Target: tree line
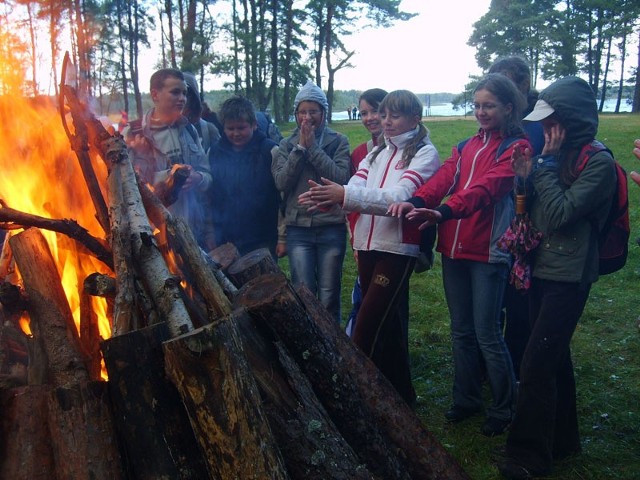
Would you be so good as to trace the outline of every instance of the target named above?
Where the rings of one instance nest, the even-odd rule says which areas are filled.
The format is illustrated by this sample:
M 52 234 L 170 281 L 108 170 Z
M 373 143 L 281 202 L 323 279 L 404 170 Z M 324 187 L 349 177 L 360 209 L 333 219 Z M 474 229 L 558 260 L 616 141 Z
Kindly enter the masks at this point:
M 26 94 L 38 95 L 39 63 L 43 54 L 52 59 L 53 85 L 60 84 L 56 69 L 67 47 L 79 71 L 78 88 L 107 105 L 109 101 L 117 101 L 129 114 L 143 116 L 143 105 L 139 82 L 141 53 L 153 43 L 158 53 L 156 68 L 171 67 L 196 73 L 203 91 L 205 77 L 220 76 L 230 79 L 225 88 L 249 97 L 261 111 L 270 108 L 277 122 L 288 120 L 297 89 L 310 77 L 327 92 L 330 108 L 334 99 L 334 77 L 340 69 L 353 67 L 350 61 L 355 52 L 345 47 L 344 38 L 352 33 L 355 19 L 369 27 L 387 26 L 410 19 L 414 15 L 400 10 L 400 0 L 5 0 L 0 16 L 0 52 L 6 60 L 1 68 L 10 76 L 19 76 Z M 571 74 L 586 76 L 602 102 L 614 85 L 620 104 L 625 85 L 635 87 L 633 111 L 640 111 L 640 49 L 635 67 L 629 68 L 630 47 L 640 44 L 640 3 L 636 0 L 492 0 L 489 11 L 476 22 L 468 43 L 477 49 L 476 58 L 479 66 L 486 70 L 497 57 L 518 54 L 529 60 L 535 78 L 552 79 Z M 473 78 L 466 90 L 474 86 Z
M 142 116 L 143 108 L 139 85 L 141 52 L 144 47 L 149 47 L 155 32 L 159 39 L 157 68 L 171 67 L 196 73 L 202 92 L 205 76 L 211 75 L 232 78 L 226 88 L 249 97 L 261 111 L 270 106 L 277 121 L 288 120 L 297 89 L 310 77 L 326 91 L 330 106 L 333 98 L 335 73 L 343 68 L 352 67 L 350 60 L 355 53 L 344 46 L 344 37 L 352 33 L 351 23 L 356 17 L 366 26 L 390 26 L 393 22 L 406 20 L 416 15 L 400 11 L 401 0 L 296 0 L 61 0 L 5 0 L 9 11 L 16 9 L 22 13 L 19 22 L 0 19 L 0 33 L 12 35 L 10 51 L 31 68 L 27 78 L 33 94 L 37 93 L 37 49 L 48 39 L 49 54 L 56 66 L 61 56 L 60 46 L 64 35 L 71 46 L 71 55 L 83 77 L 78 79 L 81 88 L 94 98 L 120 97 L 126 110 Z M 13 35 L 17 27 L 26 35 Z M 131 96 L 135 105 L 129 105 Z
M 619 111 L 624 92 L 633 87 L 632 112 L 640 112 L 640 1 L 630 0 L 492 0 L 488 12 L 476 22 L 468 44 L 476 48 L 476 61 L 481 68 L 488 69 L 497 57 L 519 54 L 528 59 L 530 63 L 534 84 L 536 79 L 554 80 L 569 75 L 577 75 L 586 79 L 596 94 L 601 112 L 610 90 L 614 90 L 616 101 L 615 112 Z M 629 59 L 635 57 L 635 64 L 629 65 Z

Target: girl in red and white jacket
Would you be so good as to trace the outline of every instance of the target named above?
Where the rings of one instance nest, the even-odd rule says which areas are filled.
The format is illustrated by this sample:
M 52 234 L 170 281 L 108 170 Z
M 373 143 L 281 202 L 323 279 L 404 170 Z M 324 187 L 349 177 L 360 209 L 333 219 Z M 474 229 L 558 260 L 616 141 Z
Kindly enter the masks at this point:
M 480 432 L 489 437 L 503 433 L 512 420 L 515 394 L 515 379 L 512 363 L 501 332 L 500 313 L 511 261 L 510 254 L 497 249 L 497 241 L 507 228 L 514 216 L 512 192 L 514 177 L 510 162 L 514 147 L 531 148 L 523 133 L 520 122 L 526 101 L 513 82 L 501 74 L 490 74 L 479 82 L 474 92 L 474 112 L 480 127 L 478 133 L 466 141 L 461 151 L 456 147 L 437 173 L 406 202 L 392 204 L 388 212 L 396 217 L 420 223 L 422 228 L 438 223 L 438 250 L 442 255 L 443 281 L 451 322 L 454 366 L 453 405 L 444 415 L 449 422 L 458 422 L 483 411 L 482 384 L 482 355 L 494 402 L 486 411 L 487 418 Z
M 358 270 L 363 296 L 352 336 L 353 340 L 374 362 L 409 405 L 414 405 L 416 396 L 411 381 L 408 351 L 408 334 L 406 325 L 399 312 L 408 310 L 408 293 L 409 279 L 419 253 L 420 233 L 416 224 L 386 214 L 389 203 L 410 197 L 439 169 L 440 163 L 437 151 L 429 139 L 428 131 L 421 122 L 423 105 L 414 94 L 403 89 L 389 93 L 378 106 L 383 128 L 383 142 L 371 151 L 360 164 L 358 170 L 345 187 L 323 179 L 323 186 L 312 181 L 310 190 L 299 196 L 299 202 L 312 208 L 328 208 L 337 204 L 347 211 L 360 212 L 354 231 L 353 246 L 358 254 Z

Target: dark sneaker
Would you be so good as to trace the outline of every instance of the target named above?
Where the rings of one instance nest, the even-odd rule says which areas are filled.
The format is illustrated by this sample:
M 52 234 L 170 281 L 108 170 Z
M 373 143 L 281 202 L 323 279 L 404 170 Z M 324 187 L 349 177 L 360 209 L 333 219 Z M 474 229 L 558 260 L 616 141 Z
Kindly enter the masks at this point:
M 510 459 L 506 459 L 498 465 L 498 469 L 501 475 L 507 479 L 512 480 L 525 480 L 532 479 L 533 475 L 529 471 L 528 469 L 514 461 Z
M 498 465 L 498 470 L 503 477 L 510 480 L 527 480 L 539 477 L 543 477 L 548 475 L 551 473 L 551 469 L 543 471 L 536 471 L 524 466 L 514 459 L 507 458 Z
M 444 415 L 447 421 L 451 423 L 456 423 L 481 413 L 481 409 L 470 409 L 453 405 Z
M 507 429 L 512 421 L 508 420 L 502 420 L 492 417 L 488 417 L 485 422 L 482 426 L 480 431 L 484 436 L 491 437 L 503 434 Z

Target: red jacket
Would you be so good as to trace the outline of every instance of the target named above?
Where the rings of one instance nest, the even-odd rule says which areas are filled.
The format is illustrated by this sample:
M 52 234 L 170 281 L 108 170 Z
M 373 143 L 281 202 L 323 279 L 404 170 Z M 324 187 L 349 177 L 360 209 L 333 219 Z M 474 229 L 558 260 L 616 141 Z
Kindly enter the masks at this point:
M 436 207 L 443 215 L 443 220 L 438 226 L 438 238 L 437 251 L 452 259 L 463 259 L 491 263 L 511 263 L 510 255 L 498 249 L 496 243 L 514 218 L 514 205 L 511 193 L 514 185 L 514 174 L 511 167 L 511 155 L 516 145 L 531 148 L 529 142 L 524 138 L 513 143 L 496 159 L 497 151 L 504 137 L 498 132 L 485 132 L 481 129 L 477 134 L 471 137 L 459 154 L 457 147 L 453 148 L 451 157 L 445 161 L 440 169 L 419 189 L 411 201 L 417 206 Z M 450 196 L 441 206 L 440 203 L 446 196 Z

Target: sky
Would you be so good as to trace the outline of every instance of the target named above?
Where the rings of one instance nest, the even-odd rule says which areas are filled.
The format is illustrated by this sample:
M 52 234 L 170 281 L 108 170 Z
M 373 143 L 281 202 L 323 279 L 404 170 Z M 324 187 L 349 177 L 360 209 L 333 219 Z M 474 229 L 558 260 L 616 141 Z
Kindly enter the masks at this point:
M 475 49 L 467 45 L 473 24 L 488 11 L 491 0 L 402 0 L 399 10 L 419 14 L 410 20 L 386 28 L 364 29 L 343 39 L 349 50 L 355 50 L 356 54 L 351 59 L 352 68 L 341 69 L 336 73 L 334 88 L 338 90 L 364 90 L 375 87 L 387 90 L 408 89 L 415 93 L 462 92 L 471 75 L 481 74 L 475 60 Z M 141 67 L 140 87 L 144 91 L 148 90 L 149 79 L 154 66 L 150 63 Z M 223 88 L 223 80 L 214 78 L 210 75 L 205 80 L 205 90 Z M 157 54 L 143 54 L 140 58 L 155 62 Z M 360 28 L 354 24 L 355 31 Z
M 344 40 L 349 48 L 357 51 L 351 62 L 355 68 L 339 70 L 336 74 L 335 88 L 339 90 L 364 90 L 375 86 L 386 90 L 407 89 L 416 93 L 461 92 L 469 79 L 469 74 L 481 74 L 474 57 L 475 49 L 467 45 L 474 23 L 489 10 L 490 0 L 403 0 L 400 10 L 419 14 L 410 20 L 387 28 L 366 29 Z

